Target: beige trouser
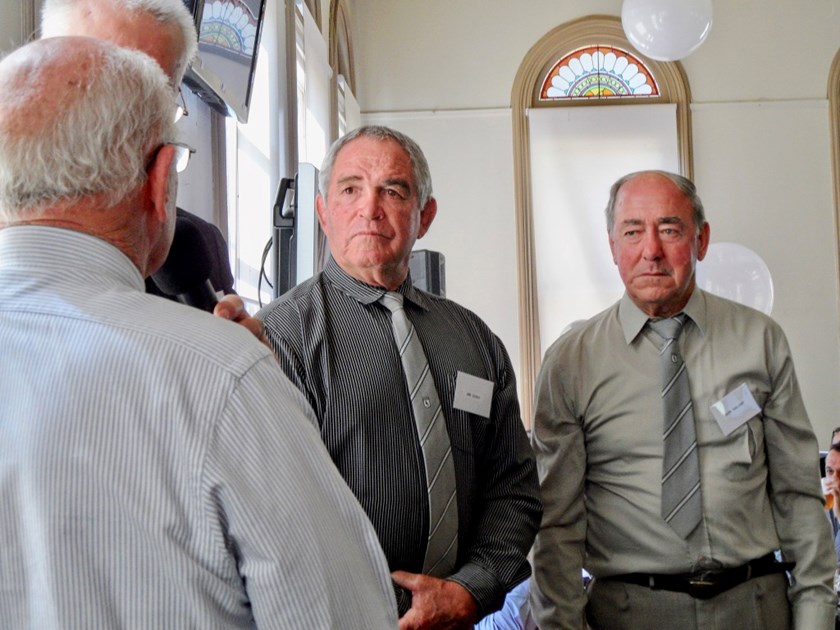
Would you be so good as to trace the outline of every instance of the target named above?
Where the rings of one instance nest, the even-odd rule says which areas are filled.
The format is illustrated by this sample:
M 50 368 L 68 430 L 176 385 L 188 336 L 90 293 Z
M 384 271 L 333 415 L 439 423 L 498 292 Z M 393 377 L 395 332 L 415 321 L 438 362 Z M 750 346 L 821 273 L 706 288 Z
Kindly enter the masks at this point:
M 711 599 L 696 599 L 687 594 L 649 588 L 611 580 L 595 581 L 590 587 L 587 609 L 587 620 L 592 630 L 790 630 L 790 606 L 786 595 L 787 581 L 784 573 L 777 573 L 749 580 Z

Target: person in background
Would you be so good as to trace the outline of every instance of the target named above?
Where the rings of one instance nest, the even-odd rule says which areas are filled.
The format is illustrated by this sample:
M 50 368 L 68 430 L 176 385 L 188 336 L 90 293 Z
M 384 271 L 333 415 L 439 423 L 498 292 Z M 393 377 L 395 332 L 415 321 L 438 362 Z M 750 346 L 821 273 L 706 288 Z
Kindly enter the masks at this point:
M 529 583 L 526 579 L 507 594 L 502 609 L 482 619 L 475 625 L 474 630 L 538 630 L 531 609 L 529 598 Z
M 41 11 L 41 37 L 74 35 L 94 37 L 107 40 L 124 47 L 140 50 L 155 59 L 168 76 L 175 104 L 181 101 L 179 92 L 182 79 L 197 50 L 197 36 L 193 18 L 182 0 L 44 0 Z M 221 232 L 217 226 L 182 208 L 177 208 L 177 216 L 192 223 L 200 233 L 205 245 L 204 253 L 210 264 L 210 282 L 218 294 L 235 294 L 234 285 L 227 245 Z M 145 279 L 147 292 L 171 299 L 150 276 Z
M 840 444 L 834 442 L 831 446 L 828 451 L 825 458 L 825 487 L 826 501 L 832 503 L 826 511 L 831 526 L 838 566 L 840 563 Z
M 533 551 L 532 604 L 541 630 L 584 628 L 584 616 L 594 630 L 673 628 L 705 630 L 740 628 L 828 630 L 833 627 L 836 599 L 832 587 L 834 563 L 819 484 L 818 447 L 801 396 L 788 343 L 780 326 L 764 314 L 697 289 L 694 269 L 707 251 L 711 232 L 694 184 L 684 177 L 659 171 L 643 171 L 622 177 L 612 187 L 606 211 L 609 245 L 626 290 L 619 302 L 558 339 L 546 352 L 537 385 L 532 443 L 538 461 L 545 512 Z M 581 583 L 581 567 L 595 576 L 586 596 Z M 775 561 L 778 548 L 786 562 Z M 793 562 L 791 584 L 785 577 Z
M 409 275 L 409 259 L 414 242 L 426 233 L 437 212 L 428 165 L 415 141 L 390 128 L 370 126 L 353 130 L 333 144 L 322 166 L 316 208 L 332 254 L 323 272 L 296 287 L 258 312 L 283 369 L 314 408 L 323 440 L 340 471 L 370 517 L 382 543 L 397 586 L 401 628 L 466 628 L 502 606 L 506 593 L 529 576 L 528 552 L 542 512 L 535 465 L 520 415 L 513 367 L 501 342 L 475 314 L 449 300 L 416 290 Z
M 313 414 L 296 388 L 283 376 L 271 351 L 240 326 L 145 293 L 143 280 L 165 260 L 173 235 L 177 178 L 174 163 L 185 148 L 175 143 L 171 89 L 159 66 L 145 54 L 85 36 L 38 39 L 3 58 L 0 67 L 0 389 L 0 628 L 394 628 L 398 623 L 389 572 L 372 526 L 331 462 L 315 428 Z

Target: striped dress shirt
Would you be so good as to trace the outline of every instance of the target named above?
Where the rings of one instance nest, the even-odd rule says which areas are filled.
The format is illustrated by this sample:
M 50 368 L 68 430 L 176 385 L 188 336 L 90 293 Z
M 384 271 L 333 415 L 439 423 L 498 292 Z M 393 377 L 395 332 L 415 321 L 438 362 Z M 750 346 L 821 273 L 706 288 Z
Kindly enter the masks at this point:
M 143 293 L 143 279 L 125 255 L 107 242 L 71 230 L 25 226 L 0 229 L 0 544 L 0 629 L 26 628 L 381 628 L 396 627 L 396 609 L 388 568 L 371 525 L 328 458 L 306 402 L 282 374 L 270 352 L 243 328 L 194 309 Z
M 372 521 L 392 569 L 421 573 L 428 531 L 428 507 L 423 458 L 388 310 L 376 301 L 384 291 L 351 278 L 331 258 L 323 273 L 295 288 L 259 312 L 285 373 L 304 393 L 314 409 L 327 450 Z M 503 344 L 476 315 L 453 302 L 415 289 L 408 278 L 398 290 L 404 295 L 406 312 L 422 342 L 443 408 L 452 447 L 456 477 L 459 524 L 458 557 L 453 579 L 469 589 L 484 615 L 500 607 L 507 591 L 529 575 L 528 553 L 540 519 L 541 507 L 534 459 L 520 417 L 514 372 Z M 459 371 L 493 382 L 491 415 L 486 417 L 454 408 L 456 377 Z M 401 615 L 410 605 L 407 594 L 397 590 Z

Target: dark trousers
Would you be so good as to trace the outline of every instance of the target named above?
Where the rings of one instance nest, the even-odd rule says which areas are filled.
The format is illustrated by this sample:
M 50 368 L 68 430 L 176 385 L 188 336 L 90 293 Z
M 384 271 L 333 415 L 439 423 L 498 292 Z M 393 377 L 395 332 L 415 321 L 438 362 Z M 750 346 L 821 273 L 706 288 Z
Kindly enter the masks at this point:
M 610 580 L 595 580 L 590 588 L 586 613 L 589 626 L 595 630 L 791 630 L 791 612 L 786 593 L 787 583 L 783 572 L 749 580 L 710 599 L 696 599 L 687 594 L 661 590 Z

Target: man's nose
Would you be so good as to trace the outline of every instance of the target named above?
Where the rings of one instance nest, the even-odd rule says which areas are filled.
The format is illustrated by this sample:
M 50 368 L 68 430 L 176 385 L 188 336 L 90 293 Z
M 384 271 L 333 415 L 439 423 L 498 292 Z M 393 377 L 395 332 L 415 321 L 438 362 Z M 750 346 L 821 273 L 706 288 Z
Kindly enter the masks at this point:
M 654 229 L 650 230 L 646 230 L 643 236 L 643 255 L 646 260 L 657 260 L 663 257 L 662 243 L 657 230 Z
M 379 196 L 373 191 L 364 193 L 359 200 L 359 205 L 358 214 L 364 218 L 371 220 L 381 217 L 382 212 L 382 205 Z

